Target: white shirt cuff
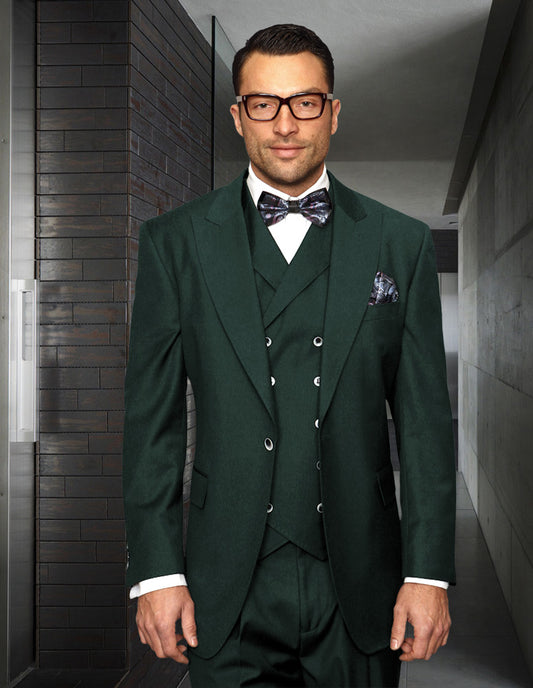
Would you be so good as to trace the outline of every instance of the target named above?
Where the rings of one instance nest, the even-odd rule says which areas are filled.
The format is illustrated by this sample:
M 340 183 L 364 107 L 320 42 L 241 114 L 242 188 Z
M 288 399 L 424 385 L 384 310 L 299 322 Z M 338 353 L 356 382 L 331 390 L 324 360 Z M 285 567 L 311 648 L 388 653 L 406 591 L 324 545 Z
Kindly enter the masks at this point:
M 447 590 L 449 586 L 448 582 L 437 580 L 424 578 L 412 577 L 407 577 L 404 579 L 404 583 L 416 583 L 428 585 L 431 585 Z
M 172 574 L 170 575 L 160 576 L 142 581 L 132 586 L 129 595 L 131 600 L 147 593 L 162 589 L 179 586 L 187 586 L 186 577 L 182 574 Z
M 130 599 L 133 599 L 150 592 L 171 587 L 182 586 L 187 586 L 186 577 L 182 574 L 173 574 L 169 575 L 148 579 L 140 582 L 131 587 L 129 595 Z M 443 581 L 425 578 L 409 577 L 404 578 L 404 583 L 416 583 L 436 586 L 444 589 L 448 589 L 450 583 Z

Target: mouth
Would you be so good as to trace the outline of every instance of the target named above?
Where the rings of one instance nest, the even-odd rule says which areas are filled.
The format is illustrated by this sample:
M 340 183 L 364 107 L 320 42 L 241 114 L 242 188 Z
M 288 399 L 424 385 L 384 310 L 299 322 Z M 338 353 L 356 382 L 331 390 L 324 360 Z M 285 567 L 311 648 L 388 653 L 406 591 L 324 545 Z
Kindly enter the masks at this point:
M 276 145 L 270 147 L 270 149 L 274 155 L 282 159 L 290 159 L 297 156 L 303 149 L 303 147 L 294 145 Z

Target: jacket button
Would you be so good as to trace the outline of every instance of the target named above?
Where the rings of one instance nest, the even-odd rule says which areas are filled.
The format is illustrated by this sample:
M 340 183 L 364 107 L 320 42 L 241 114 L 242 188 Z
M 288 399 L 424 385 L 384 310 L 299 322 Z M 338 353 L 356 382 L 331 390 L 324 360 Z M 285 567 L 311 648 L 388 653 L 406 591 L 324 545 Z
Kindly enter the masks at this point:
M 321 462 L 319 459 L 316 463 L 316 467 L 320 472 L 321 468 Z
M 267 336 L 265 338 L 266 346 L 269 347 L 271 346 L 272 342 L 271 338 Z
M 272 504 L 270 502 L 267 507 L 267 513 L 270 514 L 273 510 L 274 508 Z
M 318 513 L 323 513 L 323 504 L 321 503 L 319 503 L 316 508 Z
M 273 387 L 276 383 L 276 381 L 274 377 L 272 375 L 271 378 L 271 384 Z
M 316 428 L 319 428 L 319 419 L 317 419 L 319 418 L 315 419 L 314 424 Z
M 319 387 L 321 382 L 321 380 L 320 376 L 316 376 L 313 381 L 315 386 Z
M 272 451 L 274 447 L 274 445 L 273 441 L 269 438 L 267 437 L 264 441 L 264 445 L 265 447 L 268 451 Z
M 313 341 L 314 346 L 319 347 L 320 347 L 323 345 L 323 341 L 322 337 L 318 336 L 314 338 Z

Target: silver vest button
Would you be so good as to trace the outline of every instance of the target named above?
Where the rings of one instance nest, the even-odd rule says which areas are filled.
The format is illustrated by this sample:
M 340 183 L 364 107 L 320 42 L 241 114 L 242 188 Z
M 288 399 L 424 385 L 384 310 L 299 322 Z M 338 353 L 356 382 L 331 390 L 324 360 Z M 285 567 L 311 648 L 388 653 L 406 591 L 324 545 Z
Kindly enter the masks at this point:
M 318 336 L 314 338 L 313 341 L 314 346 L 319 347 L 320 347 L 323 345 L 323 341 L 322 337 Z
M 270 502 L 267 507 L 267 513 L 270 514 L 272 512 L 274 507 L 273 506 Z
M 321 380 L 320 376 L 316 376 L 313 381 L 315 386 L 319 387 L 320 385 Z
M 316 463 L 316 467 L 320 472 L 321 468 L 321 462 L 319 459 Z
M 321 503 L 319 503 L 316 508 L 318 513 L 322 514 L 324 509 L 323 508 L 323 504 Z
M 273 441 L 269 438 L 267 437 L 264 441 L 264 445 L 265 447 L 268 451 L 272 451 L 274 447 L 274 445 Z
M 272 342 L 271 338 L 267 336 L 265 338 L 266 346 L 269 347 L 271 346 Z
M 318 428 L 319 428 L 319 419 L 317 418 L 314 422 L 315 427 Z
M 272 375 L 271 378 L 271 384 L 273 387 L 276 383 L 276 381 L 274 377 Z

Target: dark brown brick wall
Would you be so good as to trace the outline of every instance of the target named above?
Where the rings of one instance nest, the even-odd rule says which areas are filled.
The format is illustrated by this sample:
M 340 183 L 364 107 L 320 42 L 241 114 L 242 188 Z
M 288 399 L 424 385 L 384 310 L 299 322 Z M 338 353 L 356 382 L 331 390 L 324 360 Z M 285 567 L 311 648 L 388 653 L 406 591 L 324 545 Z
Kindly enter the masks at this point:
M 123 584 L 124 534 L 120 498 L 120 416 L 122 412 L 122 383 L 125 365 L 127 312 L 128 142 L 127 136 L 128 36 L 129 10 L 127 0 L 104 2 L 69 1 L 55 2 L 39 1 L 38 47 L 37 194 L 39 275 L 41 280 L 41 373 L 38 493 L 39 518 L 38 563 L 38 646 L 40 667 L 123 668 L 126 662 L 126 604 Z
M 40 433 L 37 482 L 38 516 L 38 657 L 41 668 L 127 668 L 138 660 L 140 652 L 128 652 L 128 606 L 124 580 L 125 543 L 121 491 L 121 433 L 123 410 L 123 383 L 127 352 L 128 320 L 132 304 L 139 222 L 210 190 L 210 49 L 176 0 L 42 0 L 38 1 L 37 186 L 37 244 L 41 290 Z M 190 427 L 194 428 L 194 403 L 189 397 Z M 195 434 L 191 433 L 187 459 L 192 460 Z
M 211 190 L 211 50 L 179 3 L 165 0 L 131 0 L 131 84 L 129 100 L 130 172 L 129 206 L 130 214 L 128 259 L 129 285 L 133 289 L 136 272 L 138 231 L 142 221 L 171 209 L 177 204 L 186 202 Z M 195 412 L 192 392 L 189 388 L 188 399 L 189 442 L 184 490 L 187 494 L 194 444 Z M 129 304 L 133 303 L 133 294 L 130 290 Z

